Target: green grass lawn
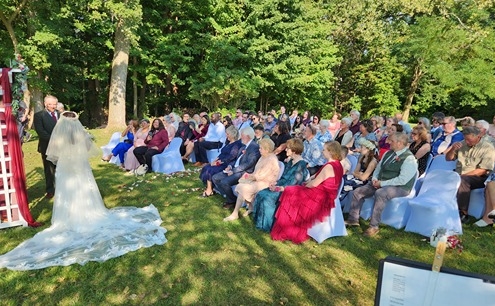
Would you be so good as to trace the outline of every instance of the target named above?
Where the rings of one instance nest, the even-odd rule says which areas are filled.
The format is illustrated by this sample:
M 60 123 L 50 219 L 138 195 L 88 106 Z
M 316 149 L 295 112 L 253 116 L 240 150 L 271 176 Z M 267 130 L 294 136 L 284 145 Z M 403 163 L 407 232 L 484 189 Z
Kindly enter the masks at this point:
M 434 250 L 421 236 L 384 226 L 376 237 L 367 238 L 360 235 L 368 223 L 362 221 L 362 228 L 349 229 L 347 237 L 332 238 L 319 245 L 313 239 L 301 245 L 272 241 L 269 234 L 256 230 L 248 217 L 237 222 L 225 223 L 221 220 L 230 213 L 220 207 L 223 201 L 219 195 L 201 199 L 202 184 L 198 177 L 198 170 L 188 166 L 186 172 L 172 176 L 149 174 L 144 178 L 128 177 L 114 165 L 104 163 L 97 158 L 91 160 L 94 174 L 107 207 L 155 205 L 160 212 L 168 241 L 165 245 L 142 249 L 102 263 L 90 262 L 84 266 L 52 267 L 40 270 L 18 272 L 0 269 L 0 305 L 150 305 L 343 305 L 373 305 L 379 260 L 389 255 L 427 263 L 433 262 Z M 17 245 L 50 225 L 53 200 L 44 199 L 44 182 L 40 155 L 36 152 L 37 140 L 32 140 L 23 146 L 31 214 L 46 225 L 40 228 L 17 227 L 0 231 L 0 254 L 7 252 Z M 465 225 L 463 239 L 464 251 L 447 250 L 443 266 L 495 276 L 495 268 L 492 257 L 495 252 L 493 228 L 478 229 Z M 92 130 L 99 146 L 107 142 L 111 133 L 104 130 Z

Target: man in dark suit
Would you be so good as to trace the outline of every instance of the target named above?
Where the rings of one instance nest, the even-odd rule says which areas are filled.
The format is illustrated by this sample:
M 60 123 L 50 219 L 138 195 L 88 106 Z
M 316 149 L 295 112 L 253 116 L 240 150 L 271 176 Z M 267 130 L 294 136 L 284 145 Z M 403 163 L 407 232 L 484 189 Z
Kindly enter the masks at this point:
M 251 127 L 247 127 L 240 130 L 241 140 L 244 145 L 241 149 L 237 159 L 227 166 L 227 168 L 222 172 L 213 175 L 212 180 L 218 191 L 227 198 L 223 206 L 223 207 L 227 209 L 235 207 L 236 197 L 233 192 L 232 186 L 238 184 L 238 181 L 244 173 L 252 173 L 259 158 L 260 158 L 259 145 L 253 141 L 254 137 L 254 131 Z
M 58 99 L 51 95 L 47 95 L 44 99 L 45 109 L 34 114 L 34 127 L 39 137 L 38 150 L 42 157 L 43 163 L 46 187 L 46 198 L 51 198 L 54 196 L 55 188 L 55 165 L 46 159 L 46 152 L 52 132 L 59 118 L 60 114 L 56 109 L 58 101 Z

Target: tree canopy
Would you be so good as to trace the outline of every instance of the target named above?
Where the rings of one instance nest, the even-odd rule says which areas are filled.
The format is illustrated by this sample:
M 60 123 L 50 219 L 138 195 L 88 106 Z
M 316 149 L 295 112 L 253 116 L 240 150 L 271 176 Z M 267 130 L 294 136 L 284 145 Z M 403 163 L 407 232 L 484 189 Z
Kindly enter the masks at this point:
M 28 82 L 32 93 L 32 105 L 40 104 L 43 94 L 52 93 L 69 108 L 81 112 L 86 125 L 124 124 L 126 117 L 163 115 L 167 111 L 186 109 L 207 110 L 243 108 L 267 110 L 283 105 L 290 109 L 308 110 L 328 117 L 335 111 L 346 113 L 355 108 L 366 116 L 374 114 L 389 115 L 402 110 L 406 116 L 428 116 L 437 109 L 456 116 L 493 116 L 482 111 L 495 102 L 495 78 L 494 0 L 464 1 L 440 0 L 315 1 L 303 0 L 196 0 L 189 1 L 149 0 L 84 0 L 66 1 L 0 0 L 0 53 L 4 66 L 8 66 L 15 53 L 21 53 L 31 69 Z

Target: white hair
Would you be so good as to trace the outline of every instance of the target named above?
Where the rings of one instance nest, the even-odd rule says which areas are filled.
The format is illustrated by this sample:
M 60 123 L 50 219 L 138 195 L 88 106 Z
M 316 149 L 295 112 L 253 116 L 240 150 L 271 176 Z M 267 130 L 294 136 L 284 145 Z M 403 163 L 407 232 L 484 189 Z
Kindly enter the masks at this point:
M 327 128 L 329 127 L 329 120 L 328 120 L 324 119 L 326 120 L 321 120 L 320 122 L 320 126 Z
M 248 136 L 251 140 L 254 139 L 255 135 L 254 133 L 254 129 L 250 127 L 245 127 L 240 130 L 240 134 L 243 135 Z
M 357 110 L 351 110 L 350 114 L 355 114 L 359 119 L 360 115 L 360 112 Z
M 341 118 L 341 122 L 343 122 L 348 125 L 350 125 L 352 122 L 351 118 L 347 117 L 346 117 L 342 119 Z
M 476 122 L 476 126 L 479 128 L 484 128 L 482 129 L 488 130 L 489 128 L 489 123 L 485 120 L 477 120 Z

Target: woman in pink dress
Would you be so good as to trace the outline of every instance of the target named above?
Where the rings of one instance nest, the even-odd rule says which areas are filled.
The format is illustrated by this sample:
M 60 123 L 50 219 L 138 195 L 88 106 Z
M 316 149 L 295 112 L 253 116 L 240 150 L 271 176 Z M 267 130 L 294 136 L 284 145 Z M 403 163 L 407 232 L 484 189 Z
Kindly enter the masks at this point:
M 124 169 L 129 171 L 133 171 L 135 169 L 140 165 L 138 161 L 133 153 L 135 147 L 146 145 L 143 143 L 147 136 L 149 131 L 150 123 L 148 119 L 142 119 L 140 122 L 140 129 L 136 133 L 134 139 L 134 143 L 132 147 L 127 151 L 124 162 Z
M 341 158 L 341 145 L 335 141 L 325 142 L 323 153 L 328 162 L 303 186 L 293 186 L 281 187 L 283 191 L 280 199 L 280 203 L 275 215 L 275 221 L 271 233 L 272 240 L 290 240 L 297 244 L 301 243 L 308 239 L 307 231 L 316 222 L 321 221 L 330 214 L 331 209 L 335 206 L 335 201 L 343 175 L 343 169 L 340 162 Z
M 329 131 L 333 138 L 335 138 L 338 130 L 340 130 L 341 125 L 340 122 L 340 121 L 342 117 L 340 113 L 336 112 L 335 112 L 330 120 L 330 122 L 328 128 Z

